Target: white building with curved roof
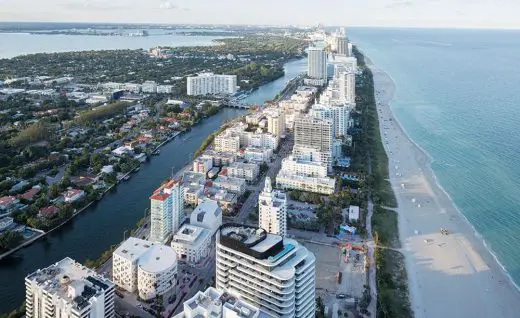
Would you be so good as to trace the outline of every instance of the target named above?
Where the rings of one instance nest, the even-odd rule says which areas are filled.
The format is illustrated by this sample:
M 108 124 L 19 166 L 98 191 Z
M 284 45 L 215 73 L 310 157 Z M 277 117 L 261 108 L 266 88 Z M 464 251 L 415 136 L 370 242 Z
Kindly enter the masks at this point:
M 218 228 L 222 225 L 222 211 L 219 206 L 217 201 L 205 198 L 201 203 L 200 202 L 191 214 L 190 219 L 190 224 L 193 226 L 197 226 L 206 229 L 210 232 L 210 236 L 213 236 Z
M 116 285 L 130 292 L 137 292 L 142 299 L 151 299 L 156 297 L 156 295 L 162 295 L 176 287 L 177 269 L 177 257 L 176 253 L 171 247 L 132 237 L 130 237 L 117 248 L 113 255 L 113 280 Z

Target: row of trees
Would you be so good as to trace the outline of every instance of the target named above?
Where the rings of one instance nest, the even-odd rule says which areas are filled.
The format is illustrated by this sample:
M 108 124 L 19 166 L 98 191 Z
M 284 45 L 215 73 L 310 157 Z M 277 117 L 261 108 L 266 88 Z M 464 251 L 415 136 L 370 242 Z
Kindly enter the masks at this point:
M 123 114 L 124 110 L 130 105 L 125 102 L 115 102 L 107 105 L 100 106 L 90 110 L 82 112 L 76 120 L 77 123 L 83 125 L 89 125 L 96 121 L 97 121 L 112 117 L 117 114 Z

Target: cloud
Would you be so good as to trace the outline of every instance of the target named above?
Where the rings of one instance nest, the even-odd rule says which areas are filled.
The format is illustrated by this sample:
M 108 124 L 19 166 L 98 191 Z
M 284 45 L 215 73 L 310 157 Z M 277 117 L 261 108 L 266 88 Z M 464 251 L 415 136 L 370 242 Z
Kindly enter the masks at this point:
M 170 1 L 164 1 L 160 4 L 159 8 L 162 9 L 170 10 L 173 9 L 181 9 L 180 7 L 174 4 Z
M 121 5 L 111 4 L 102 1 L 86 0 L 84 1 L 76 2 L 72 2 L 62 3 L 61 6 L 67 9 L 77 11 L 90 10 L 88 11 L 103 10 L 116 10 L 125 9 L 125 7 Z
M 385 6 L 386 9 L 393 9 L 404 8 L 413 6 L 413 5 L 412 1 L 405 0 L 407 1 L 397 1 L 390 3 Z

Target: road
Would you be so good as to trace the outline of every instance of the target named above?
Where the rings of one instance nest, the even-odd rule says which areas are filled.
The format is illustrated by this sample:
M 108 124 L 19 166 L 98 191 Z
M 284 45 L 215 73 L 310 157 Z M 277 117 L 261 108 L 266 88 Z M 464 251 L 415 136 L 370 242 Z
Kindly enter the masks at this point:
M 285 139 L 282 139 L 280 149 L 278 153 L 274 155 L 274 161 L 269 164 L 269 168 L 266 174 L 264 174 L 258 182 L 252 190 L 251 188 L 251 193 L 242 206 L 236 218 L 239 222 L 244 223 L 247 219 L 250 212 L 254 210 L 256 205 L 258 202 L 258 198 L 260 193 L 264 187 L 265 177 L 269 176 L 273 181 L 281 167 L 281 163 L 282 159 L 286 157 L 292 150 L 294 142 L 293 136 L 288 134 Z
M 372 217 L 373 213 L 373 203 L 371 199 L 371 194 L 369 190 L 369 196 L 367 206 L 366 229 L 369 241 L 368 248 L 368 254 L 370 266 L 369 267 L 369 276 L 368 274 L 371 300 L 367 309 L 371 313 L 371 317 L 377 317 L 377 296 L 376 273 L 376 269 L 374 251 L 375 248 L 373 240 L 371 222 Z

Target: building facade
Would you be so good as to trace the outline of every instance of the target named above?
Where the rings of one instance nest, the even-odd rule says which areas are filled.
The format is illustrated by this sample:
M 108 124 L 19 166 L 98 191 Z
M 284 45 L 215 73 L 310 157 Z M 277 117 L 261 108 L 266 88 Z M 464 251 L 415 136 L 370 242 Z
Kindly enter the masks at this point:
M 187 94 L 192 96 L 214 94 L 224 94 L 231 95 L 237 92 L 237 75 L 217 75 L 210 73 L 205 73 L 195 77 L 191 77 L 191 76 L 187 78 Z
M 331 120 L 314 118 L 310 116 L 300 116 L 295 120 L 294 137 L 294 145 L 313 148 L 321 152 L 331 152 L 333 136 L 333 124 Z
M 138 293 L 141 298 L 146 300 L 155 298 L 158 295 L 162 295 L 174 289 L 176 285 L 177 271 L 177 257 L 174 250 L 168 246 L 163 245 L 133 237 L 130 237 L 117 248 L 113 255 L 112 276 L 116 285 L 132 293 Z
M 227 224 L 220 227 L 220 232 L 217 236 L 216 267 L 216 288 L 229 291 L 240 295 L 245 300 L 273 317 L 302 317 L 309 318 L 315 316 L 315 258 L 313 254 L 294 240 L 286 239 L 279 235 L 271 234 L 260 228 L 233 224 Z
M 287 230 L 287 201 L 286 194 L 277 190 L 273 190 L 270 178 L 266 176 L 264 190 L 260 193 L 258 201 L 259 213 L 259 227 L 266 230 L 267 232 L 285 237 Z
M 179 230 L 173 237 L 171 244 L 172 247 L 175 251 L 179 260 L 191 264 L 196 264 L 205 259 L 209 254 L 211 247 L 211 236 L 208 230 L 197 226 L 185 224 Z
M 327 77 L 327 53 L 323 49 L 312 47 L 308 48 L 308 65 L 307 76 L 313 79 L 324 80 L 326 81 Z
M 165 243 L 170 236 L 178 230 L 184 218 L 184 187 L 179 180 L 170 180 L 162 185 L 156 190 L 154 192 L 150 198 L 151 206 L 151 216 L 150 241 Z
M 26 296 L 26 308 L 25 317 L 33 318 L 61 317 L 65 318 L 88 317 L 94 318 L 115 317 L 114 302 L 114 283 L 68 257 L 46 268 L 38 270 L 30 274 L 25 278 Z
M 228 176 L 236 178 L 244 179 L 247 181 L 251 182 L 256 180 L 259 174 L 260 170 L 259 165 L 255 163 L 246 163 L 236 162 L 226 167 Z

